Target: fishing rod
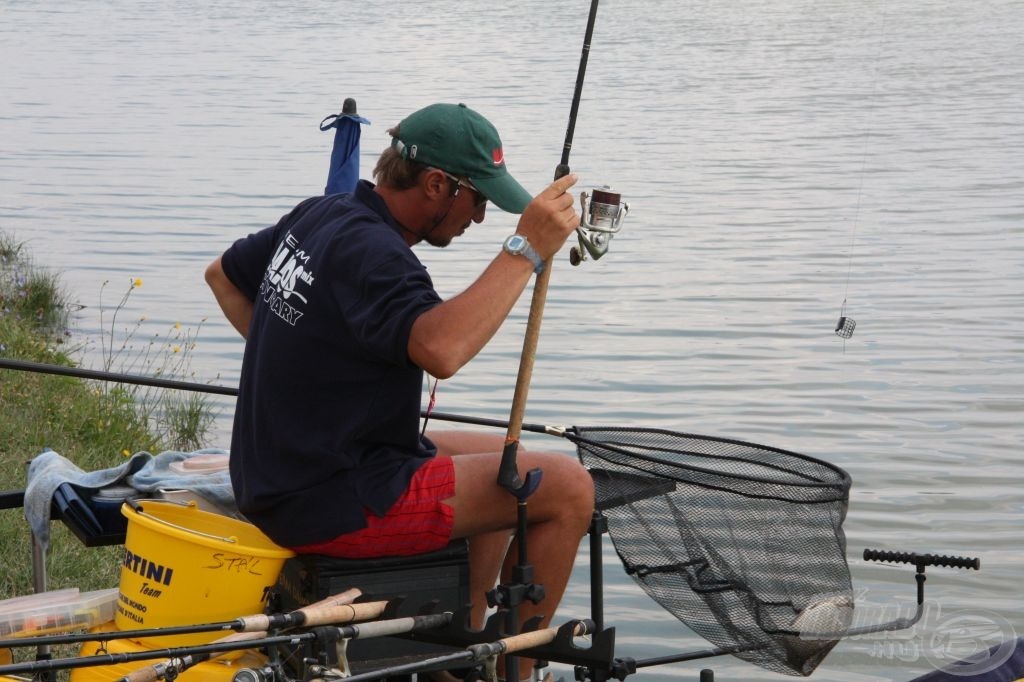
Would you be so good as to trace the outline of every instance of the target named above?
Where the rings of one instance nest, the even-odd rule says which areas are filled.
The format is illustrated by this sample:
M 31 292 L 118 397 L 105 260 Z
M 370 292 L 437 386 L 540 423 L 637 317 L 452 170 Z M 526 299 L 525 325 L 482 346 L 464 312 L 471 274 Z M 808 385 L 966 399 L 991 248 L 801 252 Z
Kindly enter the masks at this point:
M 0 358 L 0 368 L 120 383 L 126 383 L 172 389 L 234 396 L 238 396 L 238 389 L 234 387 L 202 383 L 163 379 L 154 377 L 88 369 L 5 358 Z M 610 434 L 614 432 L 664 434 L 671 433 L 657 428 L 590 426 L 585 429 L 577 426 L 551 425 L 519 421 L 516 429 L 519 434 L 523 431 L 562 438 L 574 443 L 600 447 L 616 447 L 617 441 L 582 435 L 584 431 L 600 431 Z M 434 420 L 505 429 L 512 428 L 512 421 L 439 412 L 420 411 L 422 417 L 429 417 Z M 700 438 L 744 445 L 743 441 L 704 436 Z M 522 420 L 524 414 L 517 414 L 518 419 Z
M 35 673 L 119 664 L 158 659 L 174 659 L 186 656 L 196 657 L 195 663 L 201 662 L 198 658 L 239 650 L 284 645 L 293 645 L 322 639 L 326 634 L 337 635 L 337 639 L 351 639 L 357 637 L 383 636 L 421 629 L 445 627 L 451 620 L 451 613 L 433 614 L 335 627 L 322 627 L 312 631 L 268 636 L 260 638 L 223 638 L 219 641 L 207 644 L 115 653 L 98 653 L 92 655 L 0 665 L 0 675 L 10 675 L 22 673 Z
M 215 653 L 192 653 L 173 658 L 133 671 L 122 677 L 118 678 L 117 682 L 153 682 L 164 679 L 174 680 L 180 674 L 186 670 L 198 664 L 215 658 Z M 212 644 L 222 644 L 228 642 L 246 642 L 249 647 L 254 640 L 267 638 L 268 632 L 254 632 L 252 633 L 235 633 L 215 640 Z
M 361 623 L 326 629 L 312 634 L 307 640 L 317 640 L 342 641 L 400 635 L 441 628 L 450 624 L 454 615 L 450 612 L 444 612 Z M 120 678 L 117 682 L 155 682 L 162 679 L 172 680 L 190 668 L 215 656 L 213 652 L 203 652 L 170 659 L 163 662 L 142 668 Z M 243 669 L 235 673 L 235 679 L 260 679 L 261 675 L 255 674 L 247 675 L 246 672 L 256 672 L 249 669 Z M 347 660 L 338 661 L 342 667 L 340 671 L 344 676 L 349 673 Z M 315 676 L 327 671 L 320 670 L 311 671 Z M 223 640 L 238 636 L 234 634 Z
M 589 634 L 595 631 L 593 621 L 580 620 L 568 622 L 560 627 L 551 627 L 522 633 L 490 642 L 472 644 L 464 650 L 419 661 L 391 666 L 346 677 L 344 682 L 365 682 L 414 673 L 425 672 L 450 668 L 459 663 L 478 663 L 500 655 L 514 653 L 551 643 L 560 635 L 570 638 Z M 506 679 L 512 679 L 507 663 L 510 658 L 506 655 Z
M 505 439 L 496 482 L 516 499 L 516 514 L 517 560 L 511 569 L 511 580 L 500 584 L 488 594 L 488 602 L 505 609 L 508 626 L 507 631 L 516 632 L 519 627 L 519 606 L 525 599 L 537 603 L 544 597 L 543 586 L 533 582 L 533 567 L 529 564 L 527 534 L 528 519 L 527 500 L 540 484 L 543 473 L 540 468 L 530 469 L 522 479 L 518 469 L 517 456 L 528 394 L 536 356 L 542 320 L 554 257 L 550 256 L 542 265 L 536 276 Z M 598 9 L 598 0 L 591 0 L 566 133 L 560 160 L 554 171 L 554 179 L 558 180 L 570 173 L 569 159 Z M 519 680 L 519 665 L 516 656 L 506 656 L 506 674 L 509 679 Z M 590 239 L 584 239 L 586 221 L 582 219 L 577 230 L 581 247 Z M 569 257 L 574 266 L 583 260 L 582 247 Z M 594 254 L 595 259 L 604 253 L 599 249 Z M 585 195 L 580 199 L 585 203 Z
M 534 287 L 514 393 L 509 423 L 498 476 L 498 484 L 513 494 L 521 501 L 534 491 L 540 480 L 540 470 L 528 471 L 525 481 L 520 478 L 516 462 L 521 425 L 524 417 L 527 398 L 531 380 L 552 267 L 553 257 L 548 257 L 537 276 Z M 599 0 L 592 0 L 577 75 L 564 144 L 560 162 L 553 173 L 556 180 L 570 173 L 570 168 L 568 163 L 582 91 Z
M 89 369 L 6 358 L 0 358 L 0 369 L 23 371 L 93 380 L 149 386 L 168 389 L 207 393 L 237 397 L 239 388 L 205 383 L 191 382 L 107 371 Z M 445 421 L 506 429 L 510 428 L 511 421 L 433 412 L 422 411 L 420 416 Z M 571 439 L 571 427 L 557 426 L 520 422 L 519 430 L 556 436 Z
M 7 369 L 103 381 L 149 386 L 161 388 L 234 396 L 238 395 L 238 388 L 161 378 L 88 369 L 6 358 L 0 358 L 0 369 Z
M 106 641 L 125 638 L 138 639 L 149 637 L 224 631 L 246 633 L 333 624 L 379 617 L 384 612 L 388 602 L 380 601 L 357 604 L 352 603 L 362 594 L 360 590 L 354 588 L 290 612 L 269 615 L 255 614 L 224 622 L 93 633 L 58 634 L 0 640 L 0 648 L 22 647 L 79 643 L 89 641 Z
M 535 281 L 516 383 L 498 480 L 500 485 L 514 494 L 529 495 L 539 483 L 539 473 L 529 472 L 525 480 L 520 478 L 516 465 L 519 437 L 535 360 L 546 297 L 550 279 L 553 258 L 549 258 L 544 264 Z M 577 266 L 589 253 L 596 259 L 606 252 L 611 235 L 619 231 L 623 219 L 628 212 L 628 204 L 621 202 L 621 196 L 604 186 L 601 190 L 595 190 L 589 204 L 587 193 L 581 195 L 581 224 L 576 229 L 580 246 L 572 249 L 569 260 Z M 561 157 L 553 175 L 556 180 L 570 173 L 569 159 L 598 9 L 598 0 L 592 0 L 590 7 Z M 533 474 L 537 482 L 531 482 L 529 474 Z
M 201 645 L 116 653 L 99 653 L 87 656 L 39 660 L 27 662 L 0 665 L 0 675 L 14 675 L 24 673 L 37 673 L 120 664 L 164 658 L 173 658 L 184 655 L 197 654 L 218 654 L 257 647 L 292 644 L 315 639 L 316 633 L 292 633 L 242 641 L 225 641 Z

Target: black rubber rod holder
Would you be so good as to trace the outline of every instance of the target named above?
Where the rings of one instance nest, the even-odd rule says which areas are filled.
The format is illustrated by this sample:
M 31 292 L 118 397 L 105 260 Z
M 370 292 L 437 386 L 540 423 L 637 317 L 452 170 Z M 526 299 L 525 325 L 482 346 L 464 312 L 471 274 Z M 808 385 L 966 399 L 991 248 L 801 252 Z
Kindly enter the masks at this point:
M 900 552 L 871 549 L 864 549 L 863 556 L 864 561 L 871 561 L 912 564 L 920 569 L 929 566 L 936 566 L 980 570 L 980 558 L 974 557 L 961 557 L 927 554 L 920 554 L 909 552 Z

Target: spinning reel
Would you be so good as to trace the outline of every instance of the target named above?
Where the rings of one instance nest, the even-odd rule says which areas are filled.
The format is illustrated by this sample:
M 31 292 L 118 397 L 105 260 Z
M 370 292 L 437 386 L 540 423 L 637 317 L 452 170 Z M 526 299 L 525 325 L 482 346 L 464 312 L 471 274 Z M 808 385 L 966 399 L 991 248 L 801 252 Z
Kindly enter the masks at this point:
M 620 231 L 622 222 L 629 210 L 629 204 L 621 201 L 621 195 L 613 191 L 607 186 L 593 189 L 592 196 L 583 191 L 580 196 L 581 210 L 581 225 L 576 229 L 579 245 L 570 249 L 570 263 L 575 266 L 586 260 L 588 253 L 595 261 L 606 253 L 612 237 Z

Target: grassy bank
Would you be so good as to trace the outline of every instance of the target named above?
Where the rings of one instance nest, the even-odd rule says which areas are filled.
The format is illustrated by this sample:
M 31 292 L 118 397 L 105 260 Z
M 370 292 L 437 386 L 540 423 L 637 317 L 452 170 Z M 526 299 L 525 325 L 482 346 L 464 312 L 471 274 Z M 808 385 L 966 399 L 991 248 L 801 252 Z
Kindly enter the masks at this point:
M 201 446 L 204 433 L 211 420 L 207 404 L 194 396 L 140 394 L 137 387 L 94 383 L 72 378 L 0 369 L 0 490 L 24 489 L 28 461 L 46 448 L 53 449 L 87 471 L 112 467 L 124 461 L 124 455 L 141 451 L 156 453 L 166 449 L 193 449 Z M 69 304 L 58 276 L 34 265 L 23 245 L 0 230 L 0 356 L 45 363 L 73 366 L 75 354 L 67 335 Z M 49 588 L 99 589 L 117 586 L 119 547 L 85 549 L 60 523 L 53 523 L 47 575 Z M 0 599 L 32 592 L 31 553 L 28 528 L 20 509 L 0 510 Z M 173 348 L 175 368 L 181 369 L 183 355 L 180 341 Z M 114 369 L 115 354 L 104 354 L 106 369 Z

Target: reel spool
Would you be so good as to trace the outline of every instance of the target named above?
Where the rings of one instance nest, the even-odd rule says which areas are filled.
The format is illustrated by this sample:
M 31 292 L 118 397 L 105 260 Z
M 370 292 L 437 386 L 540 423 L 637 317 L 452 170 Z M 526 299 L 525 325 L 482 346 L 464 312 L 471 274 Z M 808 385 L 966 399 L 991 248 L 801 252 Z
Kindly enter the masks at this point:
M 623 220 L 628 213 L 629 208 L 628 203 L 621 201 L 621 195 L 605 185 L 600 188 L 594 188 L 591 196 L 584 192 L 580 194 L 581 212 L 581 225 L 576 229 L 579 245 L 570 249 L 570 263 L 575 266 L 586 260 L 588 253 L 595 261 L 606 253 L 612 237 L 620 231 Z

